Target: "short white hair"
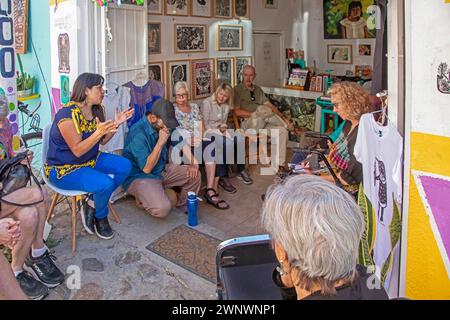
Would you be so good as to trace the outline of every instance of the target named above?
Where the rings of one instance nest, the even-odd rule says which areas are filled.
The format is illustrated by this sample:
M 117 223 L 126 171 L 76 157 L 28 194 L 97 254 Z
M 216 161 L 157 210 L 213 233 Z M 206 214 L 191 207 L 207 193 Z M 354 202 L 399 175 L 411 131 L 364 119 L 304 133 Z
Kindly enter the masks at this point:
M 175 95 L 180 89 L 185 89 L 188 93 L 190 92 L 189 87 L 187 83 L 183 81 L 181 81 L 177 82 L 174 86 L 174 91 Z
M 353 198 L 343 190 L 333 184 L 315 176 L 299 175 L 288 179 L 282 184 L 271 186 L 267 194 L 262 210 L 262 224 L 271 235 L 274 241 L 283 247 L 288 256 L 291 266 L 298 269 L 301 279 L 309 283 L 318 282 L 325 294 L 335 294 L 334 285 L 337 281 L 345 279 L 353 280 L 356 275 L 356 268 L 359 246 L 364 226 L 362 213 Z

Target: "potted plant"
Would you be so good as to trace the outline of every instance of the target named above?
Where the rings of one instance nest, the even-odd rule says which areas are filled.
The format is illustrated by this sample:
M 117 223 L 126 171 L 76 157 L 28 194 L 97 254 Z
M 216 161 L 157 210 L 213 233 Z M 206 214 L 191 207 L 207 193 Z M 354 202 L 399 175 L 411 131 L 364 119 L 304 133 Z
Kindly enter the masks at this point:
M 36 83 L 36 79 L 35 77 L 30 75 L 23 71 L 23 65 L 20 56 L 21 55 L 17 55 L 18 65 L 19 63 L 20 74 L 18 70 L 16 79 L 17 85 L 17 96 L 20 98 L 31 96 L 33 94 L 35 85 Z

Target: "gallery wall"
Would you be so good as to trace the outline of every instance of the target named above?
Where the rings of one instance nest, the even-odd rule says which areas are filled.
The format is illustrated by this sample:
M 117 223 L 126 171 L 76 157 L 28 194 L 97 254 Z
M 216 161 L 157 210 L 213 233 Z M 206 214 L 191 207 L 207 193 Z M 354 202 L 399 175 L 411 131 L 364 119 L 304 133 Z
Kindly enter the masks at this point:
M 164 66 L 164 72 L 165 84 L 168 83 L 167 61 L 185 60 L 210 59 L 230 57 L 244 57 L 253 56 L 252 31 L 253 30 L 252 21 L 247 19 L 222 19 L 211 17 L 175 16 L 148 14 L 148 23 L 161 23 L 161 54 L 149 54 L 149 63 L 162 62 L 167 62 Z M 175 40 L 176 38 L 174 29 L 176 24 L 207 25 L 207 52 L 182 53 L 175 53 Z M 219 51 L 217 46 L 219 26 L 239 26 L 243 27 L 243 50 L 231 51 Z

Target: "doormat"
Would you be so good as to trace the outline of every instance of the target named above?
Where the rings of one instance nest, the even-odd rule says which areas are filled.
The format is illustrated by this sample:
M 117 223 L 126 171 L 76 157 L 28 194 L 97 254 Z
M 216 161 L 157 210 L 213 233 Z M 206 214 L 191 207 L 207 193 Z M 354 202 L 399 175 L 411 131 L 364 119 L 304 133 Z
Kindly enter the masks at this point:
M 216 249 L 221 242 L 219 240 L 183 225 L 181 225 L 163 236 L 151 244 L 146 247 L 150 251 L 184 268 L 213 283 L 216 283 L 216 262 L 215 264 Z

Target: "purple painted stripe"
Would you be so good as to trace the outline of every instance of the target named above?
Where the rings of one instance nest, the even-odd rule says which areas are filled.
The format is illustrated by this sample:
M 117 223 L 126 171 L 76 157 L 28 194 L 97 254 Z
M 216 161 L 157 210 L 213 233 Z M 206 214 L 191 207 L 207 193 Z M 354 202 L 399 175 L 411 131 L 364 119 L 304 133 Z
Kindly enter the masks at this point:
M 52 88 L 53 101 L 52 112 L 52 118 L 54 118 L 55 114 L 58 112 L 61 107 L 61 93 L 60 89 L 54 88 Z
M 437 226 L 448 257 L 450 257 L 450 182 L 442 179 L 426 176 L 420 176 L 420 179 Z

